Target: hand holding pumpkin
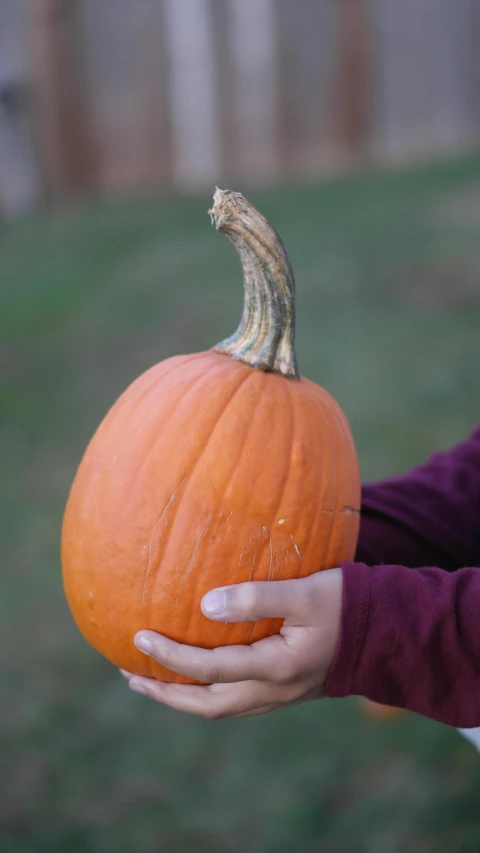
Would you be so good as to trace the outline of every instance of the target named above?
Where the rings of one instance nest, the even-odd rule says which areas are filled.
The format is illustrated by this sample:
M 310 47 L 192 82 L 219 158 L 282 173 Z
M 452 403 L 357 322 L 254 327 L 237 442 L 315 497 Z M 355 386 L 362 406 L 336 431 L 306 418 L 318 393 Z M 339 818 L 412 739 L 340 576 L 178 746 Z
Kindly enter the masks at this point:
M 185 676 L 207 683 L 200 685 L 166 683 L 122 672 L 129 680 L 130 688 L 174 709 L 212 719 L 230 716 L 250 716 L 322 697 L 328 672 L 334 656 L 340 630 L 342 591 L 342 573 L 339 568 L 317 573 L 305 579 L 271 582 L 244 583 L 213 590 L 202 599 L 202 611 L 208 618 L 222 622 L 253 622 L 266 617 L 283 617 L 284 621 L 280 633 L 252 644 L 223 647 L 207 650 L 176 643 L 151 631 L 141 631 L 135 637 L 135 645 L 162 665 Z

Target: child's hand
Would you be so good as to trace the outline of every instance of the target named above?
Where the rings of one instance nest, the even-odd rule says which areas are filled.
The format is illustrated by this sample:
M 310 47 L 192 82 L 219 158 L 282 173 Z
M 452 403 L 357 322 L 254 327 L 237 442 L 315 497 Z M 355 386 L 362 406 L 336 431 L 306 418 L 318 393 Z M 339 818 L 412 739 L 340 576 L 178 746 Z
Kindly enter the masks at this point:
M 342 573 L 340 569 L 331 569 L 304 579 L 279 582 L 250 582 L 222 588 L 208 593 L 202 601 L 202 612 L 210 619 L 233 622 L 255 621 L 265 617 L 281 617 L 285 619 L 281 633 L 247 646 L 220 647 L 210 651 L 176 643 L 150 631 L 142 631 L 134 637 L 137 647 L 171 670 L 201 681 L 208 682 L 208 686 L 169 684 L 123 672 L 132 690 L 146 694 L 156 701 L 181 711 L 212 719 L 230 716 L 248 716 L 322 697 L 326 680 L 335 652 L 340 630 L 342 599 Z

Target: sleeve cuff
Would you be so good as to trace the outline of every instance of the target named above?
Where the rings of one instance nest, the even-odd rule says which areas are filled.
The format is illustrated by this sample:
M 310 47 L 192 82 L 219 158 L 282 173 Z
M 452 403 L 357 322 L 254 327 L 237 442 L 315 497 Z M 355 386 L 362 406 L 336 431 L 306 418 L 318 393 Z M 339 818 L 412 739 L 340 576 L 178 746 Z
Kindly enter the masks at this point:
M 355 675 L 363 644 L 367 626 L 370 601 L 370 583 L 371 569 L 363 563 L 343 563 L 341 566 L 343 578 L 342 613 L 340 635 L 334 659 L 327 679 L 325 695 L 330 698 L 339 698 L 351 695 Z

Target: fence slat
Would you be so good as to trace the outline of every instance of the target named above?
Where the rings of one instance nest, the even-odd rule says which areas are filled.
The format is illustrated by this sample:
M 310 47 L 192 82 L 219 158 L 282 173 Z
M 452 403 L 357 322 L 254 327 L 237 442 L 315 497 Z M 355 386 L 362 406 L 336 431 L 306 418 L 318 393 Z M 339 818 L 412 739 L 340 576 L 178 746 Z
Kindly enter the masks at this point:
M 235 172 L 268 178 L 276 175 L 278 168 L 277 135 L 277 98 L 278 94 L 277 65 L 276 16 L 274 0 L 228 0 L 228 44 L 230 49 L 232 82 L 231 97 Z
M 26 83 L 27 72 L 24 46 L 26 14 L 27 10 L 25 2 L 18 0 L 3 0 L 0 6 L 0 210 L 7 218 L 16 216 L 34 206 L 39 198 L 40 188 L 37 162 L 33 143 L 30 116 L 30 105 Z
M 291 173 L 314 170 L 335 159 L 336 135 L 333 113 L 334 103 L 334 85 L 337 58 L 338 10 L 337 0 L 302 0 L 298 5 L 287 0 L 277 0 L 278 19 L 280 102 L 279 146 L 281 153 L 283 170 Z
M 164 0 L 166 33 L 169 56 L 170 80 L 171 131 L 174 156 L 173 167 L 174 178 L 177 185 L 186 188 L 191 188 L 211 182 L 217 178 L 221 161 L 221 149 L 218 131 L 218 123 L 214 39 L 209 0 Z
M 370 5 L 368 0 L 338 0 L 339 13 L 338 32 L 337 84 L 335 94 L 335 114 L 338 145 L 343 154 L 354 159 L 366 153 L 367 138 L 370 123 L 369 106 L 370 77 L 369 48 L 369 38 L 370 30 L 369 21 Z
M 97 172 L 93 147 L 91 143 L 89 113 L 84 86 L 84 77 L 79 61 L 79 43 L 75 40 L 77 3 L 60 0 L 38 0 L 31 8 L 33 62 L 32 87 L 35 99 L 37 133 L 44 167 L 44 177 L 51 196 L 55 199 L 91 191 L 97 185 Z

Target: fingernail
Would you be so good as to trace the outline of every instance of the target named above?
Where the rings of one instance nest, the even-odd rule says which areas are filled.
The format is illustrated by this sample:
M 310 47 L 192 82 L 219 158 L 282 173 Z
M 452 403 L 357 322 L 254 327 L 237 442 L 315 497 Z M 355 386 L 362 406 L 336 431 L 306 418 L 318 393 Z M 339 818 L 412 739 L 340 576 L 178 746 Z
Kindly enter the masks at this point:
M 146 691 L 143 685 L 133 680 L 131 680 L 129 684 L 130 690 L 139 694 L 146 695 Z
M 214 590 L 206 594 L 203 600 L 203 608 L 205 613 L 210 616 L 221 616 L 225 614 L 226 610 L 226 594 L 225 590 Z
M 137 648 L 144 653 L 149 655 L 152 651 L 152 643 L 147 637 L 143 635 L 138 635 L 140 636 L 135 637 L 134 642 Z

